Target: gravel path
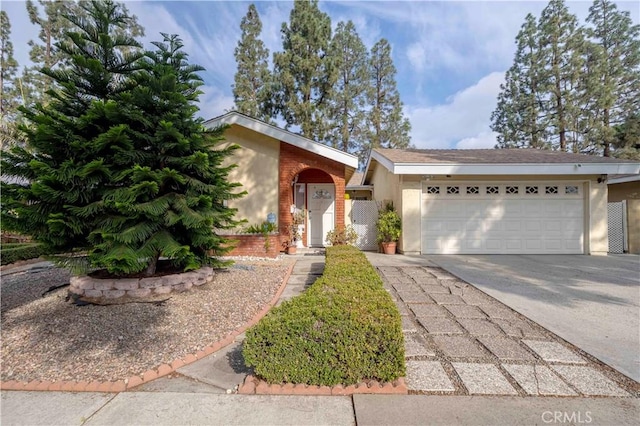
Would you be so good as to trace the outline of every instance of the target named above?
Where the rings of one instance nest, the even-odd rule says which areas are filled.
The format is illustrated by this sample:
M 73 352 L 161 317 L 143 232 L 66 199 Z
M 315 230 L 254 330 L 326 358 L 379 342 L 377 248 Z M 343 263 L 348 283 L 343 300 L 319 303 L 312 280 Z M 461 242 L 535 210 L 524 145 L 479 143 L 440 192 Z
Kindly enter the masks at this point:
M 217 272 L 213 282 L 186 292 L 170 294 L 171 299 L 161 306 L 139 303 L 103 306 L 77 306 L 65 301 L 67 289 L 63 288 L 41 296 L 51 286 L 68 283 L 70 275 L 67 271 L 55 268 L 16 273 L 3 271 L 1 282 L 1 380 L 31 381 L 36 380 L 114 381 L 123 379 L 203 349 L 206 345 L 216 342 L 241 326 L 258 313 L 272 298 L 281 284 L 290 264 L 289 260 L 271 261 L 243 260 L 229 268 Z

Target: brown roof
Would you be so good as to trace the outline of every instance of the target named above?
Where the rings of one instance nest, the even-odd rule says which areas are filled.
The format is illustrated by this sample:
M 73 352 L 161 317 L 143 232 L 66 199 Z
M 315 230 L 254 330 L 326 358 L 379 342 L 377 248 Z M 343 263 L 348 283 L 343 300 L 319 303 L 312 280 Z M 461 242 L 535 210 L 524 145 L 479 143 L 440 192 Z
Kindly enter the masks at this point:
M 355 172 L 351 178 L 349 180 L 346 186 L 348 187 L 351 186 L 361 186 L 362 184 L 363 179 L 364 175 L 362 172 Z
M 532 149 L 409 149 L 402 150 L 398 149 L 376 149 L 374 150 L 394 163 L 427 164 L 441 163 L 462 164 L 520 164 L 545 163 L 638 163 L 636 161 L 613 158 L 546 150 Z

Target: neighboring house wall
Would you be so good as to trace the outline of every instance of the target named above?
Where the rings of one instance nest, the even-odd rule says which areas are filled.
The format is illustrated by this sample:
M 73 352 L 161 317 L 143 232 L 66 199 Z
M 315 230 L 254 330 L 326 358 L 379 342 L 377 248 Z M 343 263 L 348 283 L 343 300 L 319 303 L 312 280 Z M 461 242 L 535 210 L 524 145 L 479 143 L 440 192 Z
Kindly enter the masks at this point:
M 635 181 L 631 182 L 626 182 L 615 184 L 610 184 L 608 188 L 608 202 L 615 202 L 626 201 L 627 211 L 627 226 L 628 248 L 628 253 L 640 254 L 640 181 Z
M 627 202 L 627 208 L 628 240 L 628 249 L 629 253 L 640 254 L 640 199 L 629 199 Z
M 636 181 L 634 182 L 627 182 L 609 185 L 608 202 L 619 202 L 625 200 L 636 199 L 640 199 L 640 181 Z
M 229 201 L 229 207 L 238 209 L 235 219 L 246 219 L 248 224 L 257 224 L 266 221 L 268 213 L 274 213 L 277 217 L 279 210 L 278 199 L 279 181 L 278 164 L 279 160 L 280 142 L 267 136 L 233 124 L 225 133 L 225 146 L 232 144 L 237 144 L 241 146 L 229 159 L 226 164 L 234 164 L 238 165 L 229 174 L 229 182 L 238 182 L 243 185 L 238 191 L 247 191 L 247 195 L 239 199 Z
M 384 202 L 392 201 L 396 207 L 399 201 L 399 197 L 400 197 L 398 189 L 399 177 L 398 175 L 394 175 L 381 165 L 377 165 L 374 169 L 371 178 L 371 182 L 367 182 L 373 185 L 373 199 L 377 201 Z

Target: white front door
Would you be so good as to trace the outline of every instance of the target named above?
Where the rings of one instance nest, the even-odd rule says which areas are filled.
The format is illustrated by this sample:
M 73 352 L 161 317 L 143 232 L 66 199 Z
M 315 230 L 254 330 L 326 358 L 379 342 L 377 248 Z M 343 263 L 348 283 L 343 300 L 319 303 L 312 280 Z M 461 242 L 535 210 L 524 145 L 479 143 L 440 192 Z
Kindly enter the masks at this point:
M 326 236 L 328 232 L 334 229 L 335 215 L 335 186 L 332 184 L 308 184 L 307 189 L 308 225 L 308 246 L 326 246 Z

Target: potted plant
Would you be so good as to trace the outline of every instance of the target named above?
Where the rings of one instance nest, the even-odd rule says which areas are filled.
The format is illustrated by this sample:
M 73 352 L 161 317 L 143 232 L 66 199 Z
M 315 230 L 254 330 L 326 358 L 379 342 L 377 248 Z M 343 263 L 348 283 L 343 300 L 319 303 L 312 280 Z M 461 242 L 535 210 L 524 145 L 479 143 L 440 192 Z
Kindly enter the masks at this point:
M 302 239 L 303 232 L 304 234 L 306 214 L 305 209 L 296 208 L 293 214 L 293 225 L 297 227 L 297 231 L 295 235 L 295 243 L 298 248 L 303 248 L 304 246 Z
M 376 225 L 377 229 L 377 240 L 381 245 L 385 254 L 393 254 L 396 252 L 397 242 L 401 234 L 401 220 L 392 203 L 388 203 L 382 211 L 380 211 Z
M 289 234 L 289 238 L 287 242 L 286 250 L 287 254 L 293 255 L 297 253 L 297 241 L 301 239 L 301 235 L 297 224 L 293 223 L 288 228 Z

